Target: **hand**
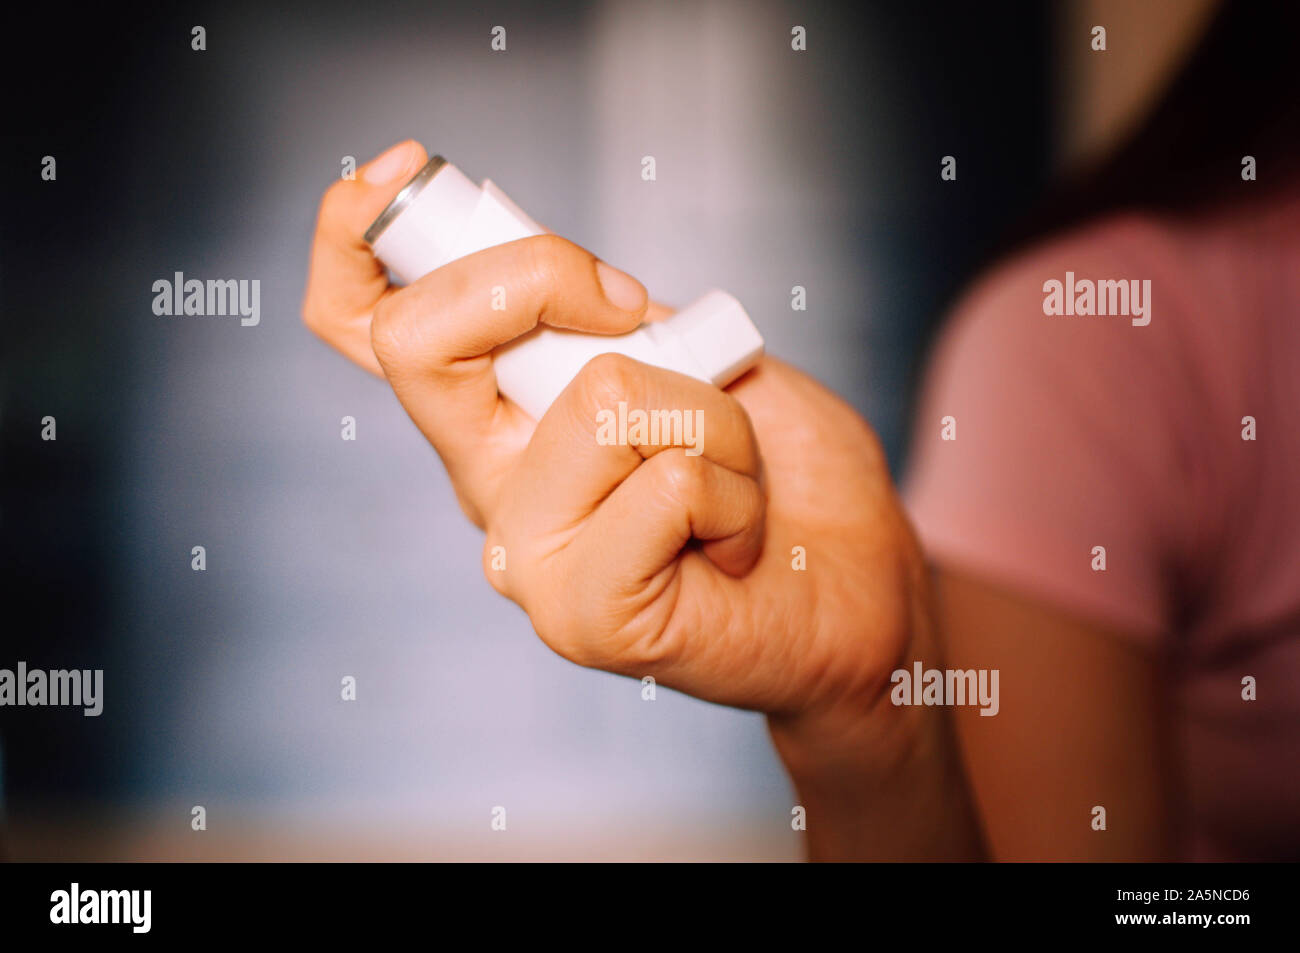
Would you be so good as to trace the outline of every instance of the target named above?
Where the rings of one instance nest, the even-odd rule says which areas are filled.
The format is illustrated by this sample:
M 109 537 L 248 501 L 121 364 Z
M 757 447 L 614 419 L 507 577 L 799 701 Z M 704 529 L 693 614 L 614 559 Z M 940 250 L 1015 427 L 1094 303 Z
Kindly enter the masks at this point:
M 490 351 L 540 323 L 598 333 L 623 333 L 644 320 L 651 306 L 642 285 L 563 239 L 545 235 L 490 248 L 447 265 L 403 290 L 391 287 L 360 235 L 425 158 L 424 149 L 408 142 L 363 167 L 357 180 L 333 184 L 322 203 L 303 315 L 311 328 L 357 363 L 386 376 L 400 401 L 443 459 L 466 514 L 486 531 L 483 566 L 492 585 L 524 607 L 541 638 L 558 653 L 580 664 L 655 680 L 708 700 L 767 712 L 797 735 L 807 727 L 885 739 L 900 721 L 886 699 L 890 674 L 928 638 L 921 557 L 895 497 L 876 437 L 852 409 L 807 376 L 769 357 L 728 391 L 612 354 L 591 361 L 538 423 L 497 394 Z M 633 408 L 703 412 L 702 455 L 688 455 L 682 441 L 640 446 L 601 446 L 596 439 L 597 414 L 622 402 Z M 506 285 L 507 310 L 491 309 L 491 288 Z M 505 569 L 493 569 L 494 554 L 504 552 Z

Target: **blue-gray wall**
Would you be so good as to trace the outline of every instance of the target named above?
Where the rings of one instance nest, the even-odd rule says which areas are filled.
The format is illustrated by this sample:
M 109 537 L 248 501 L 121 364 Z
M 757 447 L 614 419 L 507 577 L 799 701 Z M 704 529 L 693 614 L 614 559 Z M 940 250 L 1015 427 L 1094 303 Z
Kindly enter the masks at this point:
M 1044 10 L 903 4 L 820 6 L 738 2 L 529 4 L 310 5 L 295 16 L 227 3 L 146 23 L 109 19 L 59 44 L 54 16 L 38 12 L 6 42 L 51 49 L 43 81 L 24 68 L 26 95 L 6 133 L 6 226 L 0 272 L 6 340 L 2 388 L 4 566 L 12 626 L 0 664 L 105 667 L 105 715 L 5 710 L 0 719 L 10 813 L 68 802 L 125 808 L 144 822 L 187 829 L 190 804 L 208 806 L 210 851 L 241 832 L 230 818 L 302 823 L 328 842 L 408 830 L 420 855 L 503 853 L 486 828 L 490 808 L 504 804 L 520 843 L 564 843 L 569 854 L 657 853 L 645 831 L 662 831 L 663 856 L 713 835 L 731 855 L 796 856 L 788 822 L 792 797 L 758 716 L 706 705 L 665 690 L 649 705 L 637 683 L 576 668 L 543 648 L 521 612 L 495 595 L 480 574 L 480 535 L 462 519 L 439 463 L 383 384 L 354 369 L 306 332 L 298 317 L 316 201 L 349 154 L 362 162 L 399 138 L 416 137 L 475 177 L 492 177 L 539 220 L 642 278 L 658 298 L 680 305 L 714 284 L 740 296 L 776 353 L 829 383 L 870 417 L 899 464 L 917 349 L 952 290 L 1041 179 L 1045 152 Z M 262 324 L 153 315 L 151 284 L 178 271 L 191 277 L 260 279 Z M 942 155 L 959 156 L 958 183 L 938 181 Z M 43 154 L 59 158 L 57 182 L 38 180 Z M 57 416 L 58 442 L 39 441 L 39 419 Z M 357 703 L 338 700 L 343 674 L 358 678 Z M 490 52 L 489 30 L 507 26 L 508 52 Z M 793 24 L 807 26 L 808 52 L 790 51 Z M 206 26 L 208 51 L 189 50 L 191 25 Z M 208 571 L 190 571 L 190 548 L 206 546 Z M 791 286 L 806 286 L 808 311 L 791 312 Z M 641 156 L 656 156 L 658 181 L 641 181 Z M 341 416 L 358 420 L 356 443 L 339 439 Z

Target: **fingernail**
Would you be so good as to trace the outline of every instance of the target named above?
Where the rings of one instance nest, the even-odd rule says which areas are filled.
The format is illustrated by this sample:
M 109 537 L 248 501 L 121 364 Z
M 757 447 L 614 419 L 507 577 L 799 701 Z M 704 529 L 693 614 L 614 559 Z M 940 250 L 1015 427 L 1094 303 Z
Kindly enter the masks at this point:
M 411 165 L 414 157 L 415 147 L 413 143 L 405 142 L 391 148 L 368 164 L 363 173 L 363 178 L 367 183 L 378 185 L 390 182 Z
M 633 312 L 640 310 L 647 302 L 647 292 L 643 285 L 634 278 L 602 261 L 598 260 L 596 264 L 597 275 L 605 296 L 610 303 L 623 310 Z

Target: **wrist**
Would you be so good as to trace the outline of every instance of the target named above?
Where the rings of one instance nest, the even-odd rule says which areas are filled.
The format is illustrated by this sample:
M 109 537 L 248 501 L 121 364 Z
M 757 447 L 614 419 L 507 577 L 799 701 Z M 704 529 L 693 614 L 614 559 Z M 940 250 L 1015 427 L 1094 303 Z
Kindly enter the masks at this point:
M 794 711 L 768 713 L 768 723 L 773 742 L 791 774 L 797 778 L 847 770 L 868 773 L 888 773 L 932 741 L 938 726 L 921 708 L 895 705 L 891 697 L 893 671 L 911 666 L 911 659 L 922 658 L 932 665 L 938 663 L 938 642 L 932 622 L 924 568 L 899 573 L 900 588 L 904 593 L 895 624 L 880 626 L 854 643 L 865 647 L 882 643 L 893 647 L 856 661 L 840 657 L 836 669 L 842 674 L 836 679 L 823 674 L 818 680 L 821 691 L 807 697 L 807 704 Z
M 881 673 L 875 685 L 831 704 L 790 714 L 768 714 L 769 732 L 806 812 L 809 857 L 816 860 L 970 860 L 984 857 L 980 827 L 965 777 L 950 710 L 939 706 L 894 705 L 889 673 Z M 904 655 L 939 661 L 938 648 L 925 612 L 914 613 L 915 624 Z
M 980 827 L 961 764 L 960 756 L 946 708 L 906 708 L 875 714 L 866 713 L 857 727 L 826 721 L 792 723 L 780 718 L 768 718 L 773 741 L 792 778 L 799 805 L 805 809 L 808 858 L 817 861 L 932 861 L 979 860 L 985 857 Z
M 791 714 L 768 714 L 768 727 L 774 746 L 796 784 L 822 784 L 833 778 L 867 780 L 874 776 L 888 776 L 927 745 L 926 732 L 933 734 L 935 725 L 926 723 L 923 711 L 915 708 L 893 706 L 886 690 L 862 700 L 841 702 L 833 707 Z

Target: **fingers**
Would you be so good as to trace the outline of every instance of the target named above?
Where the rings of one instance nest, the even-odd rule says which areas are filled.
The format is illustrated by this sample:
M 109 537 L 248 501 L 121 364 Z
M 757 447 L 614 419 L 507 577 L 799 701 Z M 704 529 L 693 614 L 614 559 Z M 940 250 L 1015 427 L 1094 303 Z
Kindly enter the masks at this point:
M 303 306 L 303 319 L 311 329 L 353 361 L 377 374 L 383 374 L 370 346 L 370 322 L 375 305 L 390 291 L 386 270 L 362 238 L 365 230 L 428 158 L 424 149 L 418 142 L 407 141 L 394 146 L 359 169 L 355 180 L 339 180 L 330 186 L 322 200 L 311 252 L 309 276 Z
M 703 456 L 687 456 L 683 450 L 675 449 L 657 454 L 634 471 L 595 512 L 568 549 L 575 565 L 602 566 L 601 589 L 608 594 L 633 597 L 674 561 L 692 538 L 703 541 L 703 554 L 722 571 L 741 577 L 753 567 L 762 552 L 765 522 L 765 495 L 755 477 L 737 473 Z
M 515 491 L 526 531 L 540 535 L 584 519 L 646 460 L 675 447 L 687 458 L 702 457 L 752 480 L 761 479 L 762 463 L 754 434 L 746 413 L 734 397 L 708 383 L 616 354 L 604 354 L 589 362 L 544 415 L 519 465 L 527 477 Z
M 494 348 L 542 324 L 599 333 L 622 333 L 637 327 L 646 312 L 647 295 L 640 283 L 568 241 L 545 234 L 490 248 L 446 265 L 383 300 L 371 324 L 371 346 L 403 406 L 445 459 L 480 451 L 493 426 L 502 417 L 490 355 Z
M 612 353 L 590 361 L 538 424 L 489 527 L 489 545 L 503 544 L 518 556 L 507 573 L 488 573 L 493 585 L 522 604 L 549 643 L 565 653 L 593 651 L 585 659 L 605 657 L 582 642 L 616 637 L 630 625 L 654 627 L 639 610 L 657 602 L 674 578 L 672 568 L 692 539 L 701 541 L 703 555 L 726 574 L 742 576 L 755 566 L 763 547 L 766 505 L 762 460 L 747 416 L 735 398 L 709 384 Z M 546 621 L 557 617 L 557 604 L 583 616 L 588 624 L 575 624 L 568 636 Z
M 701 456 L 691 457 L 679 448 L 654 455 L 635 470 L 577 531 L 556 559 L 531 557 L 526 565 L 513 564 L 509 573 L 487 572 L 494 586 L 524 607 L 541 638 L 556 651 L 578 664 L 631 674 L 644 675 L 647 665 L 662 673 L 699 633 L 688 626 L 671 627 L 682 588 L 693 575 L 691 602 L 701 598 L 700 586 L 715 586 L 715 598 L 722 598 L 721 576 L 699 570 L 710 562 L 732 576 L 743 576 L 757 564 L 763 550 L 766 498 L 756 481 Z M 683 550 L 693 538 L 703 540 L 704 559 Z M 489 547 L 496 541 L 489 533 Z

